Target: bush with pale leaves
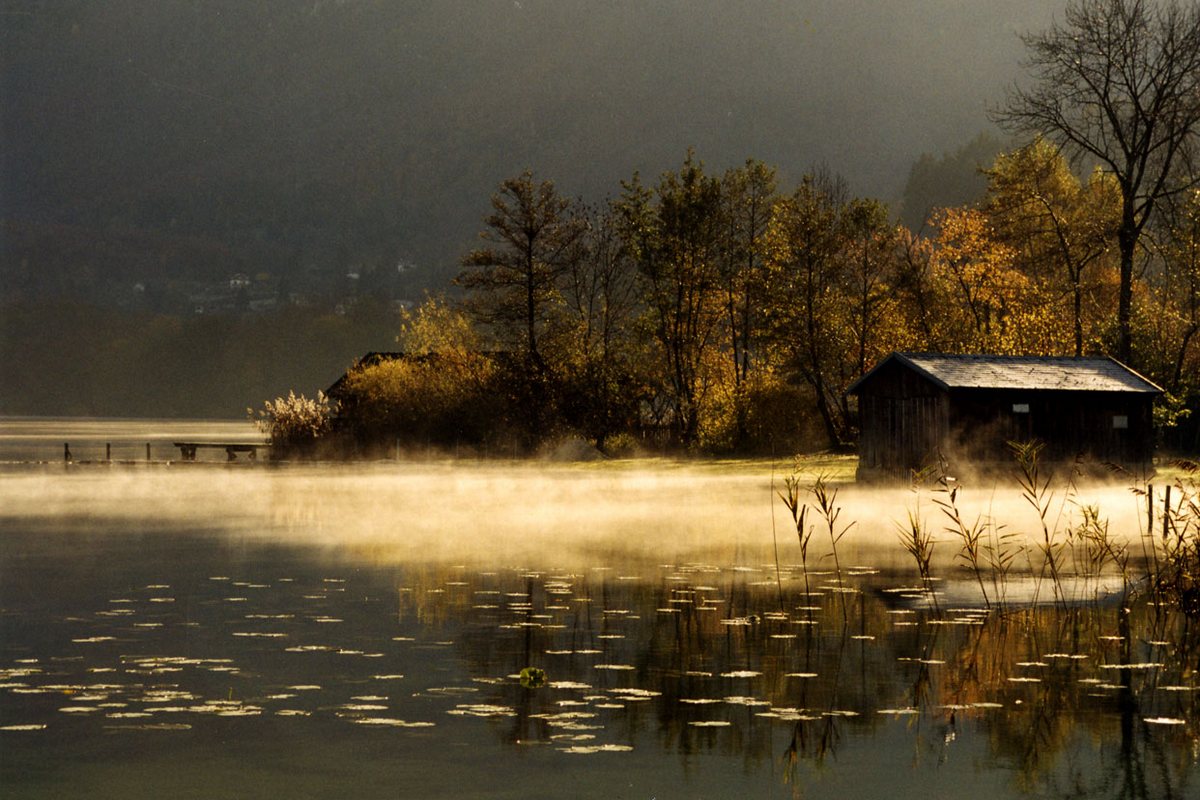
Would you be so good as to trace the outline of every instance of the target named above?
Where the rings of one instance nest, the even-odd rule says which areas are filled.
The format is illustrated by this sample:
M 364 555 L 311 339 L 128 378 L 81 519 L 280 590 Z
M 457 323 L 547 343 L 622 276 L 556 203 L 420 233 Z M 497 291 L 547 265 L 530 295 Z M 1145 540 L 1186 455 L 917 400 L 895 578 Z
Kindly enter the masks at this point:
M 332 405 L 327 397 L 320 391 L 314 400 L 290 391 L 288 396 L 266 401 L 254 420 L 256 425 L 267 437 L 271 445 L 279 447 L 294 447 L 312 444 L 331 430 Z M 255 416 L 251 408 L 250 415 Z

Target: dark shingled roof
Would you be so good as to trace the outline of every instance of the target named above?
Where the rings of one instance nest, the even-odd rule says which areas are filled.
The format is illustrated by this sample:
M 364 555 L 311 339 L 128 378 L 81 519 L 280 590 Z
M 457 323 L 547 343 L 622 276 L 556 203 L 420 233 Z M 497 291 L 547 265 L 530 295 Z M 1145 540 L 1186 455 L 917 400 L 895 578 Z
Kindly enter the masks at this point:
M 855 393 L 864 380 L 886 363 L 894 359 L 914 370 L 944 389 L 962 388 L 1110 392 L 1159 394 L 1162 390 L 1150 381 L 1114 359 L 1106 357 L 1011 356 L 916 353 L 893 353 L 851 386 L 847 393 Z

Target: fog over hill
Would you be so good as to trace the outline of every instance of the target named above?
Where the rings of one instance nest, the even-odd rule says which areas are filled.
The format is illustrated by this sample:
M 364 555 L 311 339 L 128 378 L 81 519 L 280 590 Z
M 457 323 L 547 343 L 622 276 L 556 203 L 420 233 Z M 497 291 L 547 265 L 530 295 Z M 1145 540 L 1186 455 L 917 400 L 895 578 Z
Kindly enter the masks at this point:
M 754 156 L 780 168 L 786 183 L 817 164 L 844 176 L 853 192 L 894 200 L 917 156 L 953 150 L 990 126 L 985 110 L 1019 74 L 1021 31 L 1042 29 L 1062 3 L 1020 0 L 971 3 L 960 0 L 606 0 L 439 0 L 427 3 L 384 0 L 1 0 L 0 5 L 3 261 L 0 289 L 35 285 L 43 295 L 118 281 L 224 276 L 235 271 L 275 274 L 387 270 L 403 259 L 418 266 L 407 279 L 417 285 L 439 285 L 455 272 L 458 256 L 473 244 L 491 192 L 501 180 L 529 166 L 568 193 L 600 201 L 637 169 L 650 176 L 678 165 L 689 145 L 715 171 Z M 79 273 L 89 250 L 109 254 Z

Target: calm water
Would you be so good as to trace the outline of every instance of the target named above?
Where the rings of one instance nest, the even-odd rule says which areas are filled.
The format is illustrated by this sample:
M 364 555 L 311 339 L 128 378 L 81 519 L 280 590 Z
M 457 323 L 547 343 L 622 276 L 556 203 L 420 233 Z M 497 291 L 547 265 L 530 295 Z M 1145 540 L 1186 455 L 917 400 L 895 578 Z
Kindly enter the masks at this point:
M 1105 600 L 1063 610 L 1044 604 L 988 614 L 971 604 L 967 583 L 945 580 L 944 599 L 969 598 L 935 613 L 916 597 L 893 530 L 868 530 L 909 499 L 846 496 L 869 522 L 843 540 L 840 582 L 829 558 L 812 558 L 806 580 L 793 539 L 780 538 L 780 569 L 775 566 L 768 482 L 761 474 L 680 468 L 575 468 L 555 465 L 377 464 L 344 469 L 199 466 L 190 468 L 20 467 L 0 472 L 0 780 L 5 797 L 928 797 L 973 796 L 1193 797 L 1200 787 L 1199 640 L 1195 624 L 1137 601 L 1127 617 Z M 1013 580 L 1013 597 L 1046 596 Z
M 0 462 L 62 462 L 65 443 L 76 461 L 100 461 L 108 457 L 120 461 L 146 461 L 148 446 L 151 460 L 179 460 L 181 451 L 172 442 L 258 443 L 263 441 L 263 435 L 248 421 L 170 420 L 7 417 L 0 417 Z M 223 461 L 227 455 L 221 450 L 198 450 L 198 460 Z

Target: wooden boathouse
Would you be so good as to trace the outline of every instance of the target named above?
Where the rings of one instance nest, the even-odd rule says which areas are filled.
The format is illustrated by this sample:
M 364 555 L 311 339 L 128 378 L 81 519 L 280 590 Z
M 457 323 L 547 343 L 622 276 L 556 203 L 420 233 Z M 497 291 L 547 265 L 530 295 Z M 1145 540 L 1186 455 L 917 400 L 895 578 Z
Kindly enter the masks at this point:
M 847 393 L 858 397 L 860 427 L 858 479 L 907 479 L 911 473 L 944 460 L 957 475 L 970 468 L 995 468 L 1013 463 L 1007 442 L 1036 440 L 1044 444 L 1042 459 L 1049 462 L 1073 462 L 1079 459 L 1096 464 L 1115 463 L 1138 468 L 1149 464 L 1154 448 L 1152 405 L 1162 389 L 1121 363 L 1108 357 L 1051 357 L 897 353 L 888 356 L 848 388 Z

